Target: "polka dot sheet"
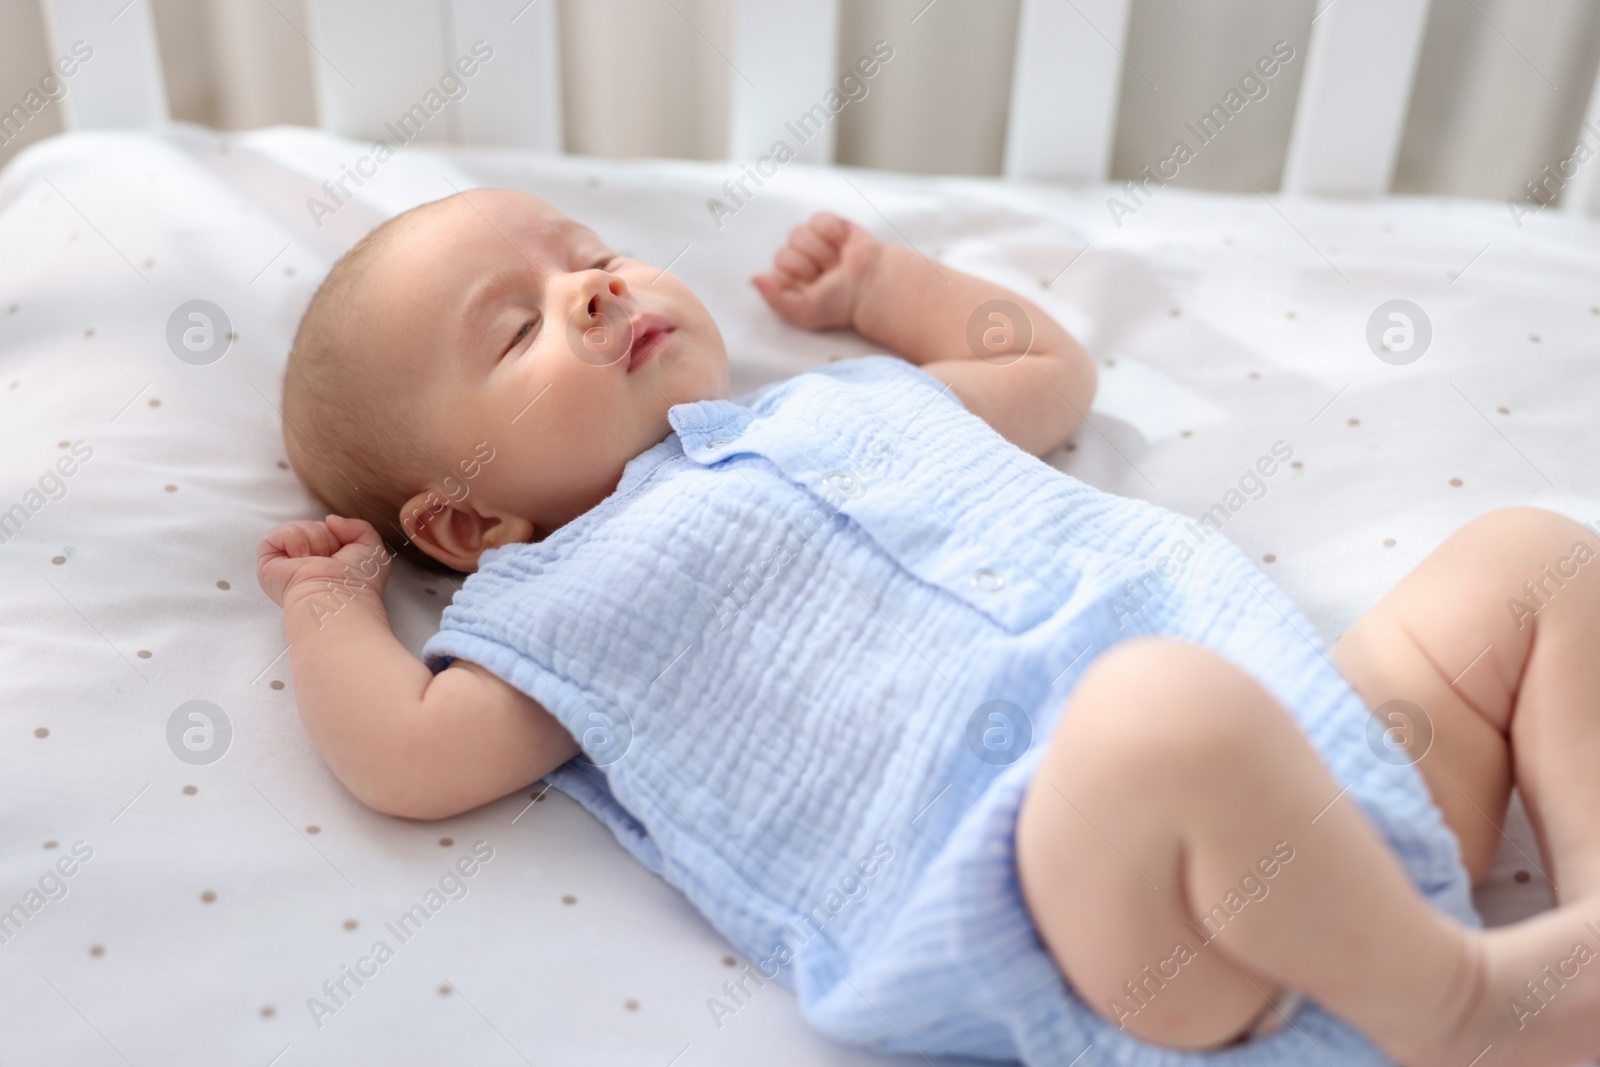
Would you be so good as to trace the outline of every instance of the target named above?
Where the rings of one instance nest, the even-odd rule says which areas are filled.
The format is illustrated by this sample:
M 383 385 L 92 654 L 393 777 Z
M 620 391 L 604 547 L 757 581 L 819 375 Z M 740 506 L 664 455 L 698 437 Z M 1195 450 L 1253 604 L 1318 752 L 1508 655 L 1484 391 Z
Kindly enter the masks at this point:
M 279 611 L 255 584 L 255 543 L 273 523 L 322 514 L 286 464 L 277 409 L 284 358 L 301 310 L 333 258 L 379 220 L 410 205 L 483 185 L 541 194 L 627 252 L 680 274 L 713 311 L 729 344 L 735 393 L 872 347 L 853 335 L 802 335 L 773 318 L 746 281 L 812 210 L 835 210 L 930 259 L 1013 286 L 1073 329 L 1099 363 L 1102 385 L 1088 423 L 1052 462 L 1088 482 L 1215 521 L 1280 583 L 1331 641 L 1458 525 L 1494 506 L 1531 502 L 1599 522 L 1600 233 L 1592 222 L 1547 210 L 1516 225 L 1503 204 L 1437 199 L 1337 202 L 1160 191 L 1117 225 L 1106 206 L 1118 188 L 1077 190 L 788 166 L 731 214 L 709 210 L 736 166 L 679 161 L 615 162 L 508 152 L 401 152 L 331 212 L 310 210 L 367 146 L 296 127 L 225 136 L 180 124 L 158 134 L 73 134 L 30 147 L 0 177 L 0 649 L 5 782 L 0 790 L 0 986 L 7 1003 L 0 1062 L 472 1063 L 863 1064 L 878 1061 L 811 1035 L 781 987 L 762 983 L 676 893 L 642 870 L 577 806 L 541 784 L 439 824 L 392 820 L 361 808 L 323 766 L 299 722 Z M 1478 903 L 1491 923 L 1547 907 L 1549 888 L 1520 808 Z M 399 565 L 386 596 L 400 639 L 418 651 L 458 583 Z

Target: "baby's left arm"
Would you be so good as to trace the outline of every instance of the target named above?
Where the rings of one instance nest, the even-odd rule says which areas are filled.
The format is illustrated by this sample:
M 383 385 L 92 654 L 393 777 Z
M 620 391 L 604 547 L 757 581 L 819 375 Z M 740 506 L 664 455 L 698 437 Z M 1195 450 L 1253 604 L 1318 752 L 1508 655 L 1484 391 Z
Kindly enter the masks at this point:
M 887 347 L 949 385 L 964 406 L 1013 443 L 1039 457 L 1061 446 L 1085 418 L 1097 387 L 1097 373 L 1090 357 L 1055 319 L 1014 291 L 928 260 L 912 249 L 881 243 L 859 225 L 831 213 L 819 213 L 790 232 L 788 244 L 774 256 L 774 271 L 751 279 L 777 314 L 795 325 L 814 330 L 849 326 L 870 340 Z

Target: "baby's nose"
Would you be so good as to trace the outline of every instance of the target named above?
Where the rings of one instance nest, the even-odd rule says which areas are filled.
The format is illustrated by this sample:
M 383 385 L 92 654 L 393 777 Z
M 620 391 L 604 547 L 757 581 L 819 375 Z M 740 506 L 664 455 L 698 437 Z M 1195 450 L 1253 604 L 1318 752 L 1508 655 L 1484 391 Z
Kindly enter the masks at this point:
M 612 298 L 623 299 L 627 297 L 629 293 L 626 281 L 618 276 L 611 276 L 606 283 L 597 289 L 591 297 L 588 304 L 588 310 L 591 315 L 598 314 L 602 295 L 609 293 Z

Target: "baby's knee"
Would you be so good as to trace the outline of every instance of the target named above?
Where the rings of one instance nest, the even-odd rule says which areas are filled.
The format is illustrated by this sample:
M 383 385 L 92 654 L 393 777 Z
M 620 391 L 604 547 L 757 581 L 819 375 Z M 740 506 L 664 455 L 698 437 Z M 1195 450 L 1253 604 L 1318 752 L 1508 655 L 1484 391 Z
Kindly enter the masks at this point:
M 1284 710 L 1262 686 L 1234 663 L 1196 644 L 1165 638 L 1141 638 L 1116 645 L 1091 664 L 1068 703 L 1059 729 L 1061 757 L 1080 775 L 1178 775 L 1228 773 L 1248 763 L 1255 756 L 1271 758 L 1276 737 L 1295 728 Z
M 1461 535 L 1469 540 L 1480 566 L 1498 575 L 1510 596 L 1520 597 L 1524 605 L 1541 608 L 1547 603 L 1560 603 L 1557 616 L 1577 608 L 1588 617 L 1600 603 L 1600 581 L 1588 576 L 1600 571 L 1600 540 L 1590 528 L 1558 512 L 1529 505 L 1494 509 L 1464 526 Z
M 1584 549 L 1579 555 L 1591 557 L 1600 552 L 1600 542 L 1589 528 L 1561 513 L 1535 506 L 1508 506 L 1491 510 L 1473 520 L 1464 527 L 1496 548 L 1530 557 L 1537 569 L 1538 562 L 1554 564 L 1561 557 L 1572 555 L 1580 543 Z

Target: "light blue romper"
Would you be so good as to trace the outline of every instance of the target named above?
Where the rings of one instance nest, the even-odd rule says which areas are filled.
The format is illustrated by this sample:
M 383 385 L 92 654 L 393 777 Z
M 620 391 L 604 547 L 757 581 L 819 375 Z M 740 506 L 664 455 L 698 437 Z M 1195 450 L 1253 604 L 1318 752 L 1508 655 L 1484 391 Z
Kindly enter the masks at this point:
M 1170 1051 L 1140 1040 L 1094 1013 L 1067 985 L 1037 936 L 1020 895 L 1013 850 L 1017 806 L 1079 677 L 1108 646 L 1140 635 L 1170 635 L 1210 648 L 1247 671 L 1290 710 L 1332 770 L 1436 907 L 1478 926 L 1457 844 L 1413 766 L 1379 758 L 1369 741 L 1372 716 L 1329 661 L 1325 644 L 1298 609 L 1224 536 L 1161 507 L 1097 490 L 1010 445 L 926 372 L 889 355 L 841 361 L 736 399 L 677 404 L 668 413 L 674 433 L 628 463 L 614 494 L 543 541 L 487 551 L 422 651 L 435 673 L 456 656 L 481 665 L 541 703 L 585 748 L 549 779 L 592 811 L 641 862 L 680 890 L 761 973 L 795 990 L 807 1021 L 836 1039 L 896 1053 L 1020 1059 L 1031 1065 L 1382 1064 L 1388 1061 L 1360 1034 L 1307 1001 L 1280 1032 L 1207 1055 Z

